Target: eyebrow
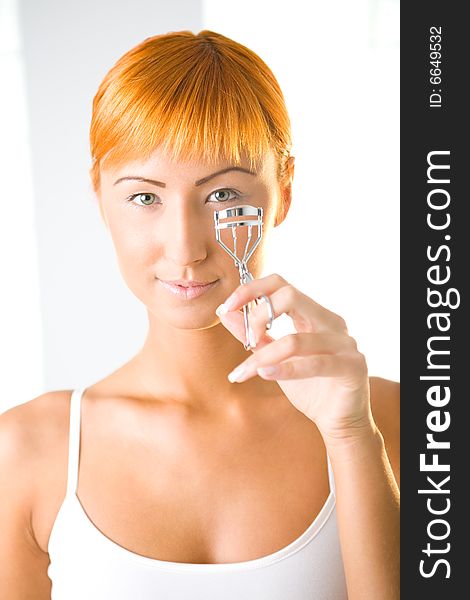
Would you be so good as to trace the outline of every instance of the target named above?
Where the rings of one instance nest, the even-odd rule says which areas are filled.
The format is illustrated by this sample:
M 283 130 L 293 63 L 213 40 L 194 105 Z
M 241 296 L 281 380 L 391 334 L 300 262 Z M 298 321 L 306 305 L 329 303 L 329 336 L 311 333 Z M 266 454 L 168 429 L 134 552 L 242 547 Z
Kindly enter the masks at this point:
M 242 172 L 250 174 L 256 176 L 256 172 L 250 170 L 242 167 L 232 166 L 234 167 L 229 167 L 216 172 L 196 181 L 194 186 L 199 186 L 205 183 L 213 178 L 217 176 L 233 170 Z M 139 176 L 127 176 L 119 178 L 115 181 L 113 185 L 117 185 L 119 183 L 123 181 L 130 180 L 134 180 L 149 183 L 161 187 L 166 187 L 165 183 L 147 178 Z

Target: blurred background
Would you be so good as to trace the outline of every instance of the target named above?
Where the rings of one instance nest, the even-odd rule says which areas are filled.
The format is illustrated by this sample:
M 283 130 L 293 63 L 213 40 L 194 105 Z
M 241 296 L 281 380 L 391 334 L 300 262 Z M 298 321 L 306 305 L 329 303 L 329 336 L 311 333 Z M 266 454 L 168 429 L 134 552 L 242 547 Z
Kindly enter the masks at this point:
M 238 0 L 237 4 L 223 0 L 80 0 L 0 0 L 0 164 L 2 209 L 0 213 L 0 412 L 49 390 L 68 389 L 93 383 L 126 362 L 143 344 L 147 325 L 146 308 L 132 295 L 121 279 L 111 242 L 100 219 L 88 174 L 90 166 L 88 134 L 93 96 L 107 71 L 121 55 L 147 37 L 171 31 L 212 29 L 253 49 L 271 67 L 283 90 L 292 121 L 296 166 L 292 206 L 286 221 L 273 231 L 265 274 L 277 272 L 316 301 L 344 317 L 360 351 L 366 355 L 370 374 L 399 381 L 399 0 L 289 0 Z M 290 319 L 284 315 L 276 320 L 275 338 L 292 329 Z

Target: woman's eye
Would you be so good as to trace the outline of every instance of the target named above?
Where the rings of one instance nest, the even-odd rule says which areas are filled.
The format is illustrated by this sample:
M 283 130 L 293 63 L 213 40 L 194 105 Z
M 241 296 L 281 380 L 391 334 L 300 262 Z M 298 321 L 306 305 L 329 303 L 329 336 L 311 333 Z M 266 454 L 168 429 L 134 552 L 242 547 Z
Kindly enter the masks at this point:
M 209 197 L 214 196 L 217 202 L 225 202 L 240 198 L 240 194 L 234 190 L 230 189 L 220 189 L 213 192 Z M 235 196 L 230 196 L 233 194 Z
M 140 193 L 138 194 L 134 194 L 127 199 L 135 205 L 142 207 L 151 206 L 157 203 L 154 201 L 156 198 L 155 194 L 151 193 Z
M 129 196 L 128 199 L 136 208 L 143 207 L 151 207 L 160 204 L 157 200 L 157 195 L 147 192 L 145 193 L 140 193 Z M 221 203 L 239 199 L 242 195 L 232 189 L 226 188 L 228 189 L 220 189 L 213 192 L 209 195 L 209 198 L 213 197 L 215 203 Z

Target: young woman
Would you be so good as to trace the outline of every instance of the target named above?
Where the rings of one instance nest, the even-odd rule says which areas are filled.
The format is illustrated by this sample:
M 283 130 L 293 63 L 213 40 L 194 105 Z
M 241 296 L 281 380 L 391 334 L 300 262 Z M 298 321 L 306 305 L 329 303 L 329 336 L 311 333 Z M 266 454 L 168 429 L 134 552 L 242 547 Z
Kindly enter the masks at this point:
M 107 600 L 161 599 L 288 600 L 391 600 L 399 597 L 398 383 L 368 376 L 367 364 L 342 317 L 317 303 L 276 272 L 261 278 L 266 239 L 289 211 L 294 168 L 289 119 L 281 90 L 270 69 L 250 49 L 207 29 L 196 35 L 186 30 L 148 38 L 124 55 L 106 75 L 94 99 L 91 128 L 92 182 L 126 284 L 147 308 L 149 328 L 142 350 L 114 372 L 82 389 L 49 392 L 5 412 L 0 418 L 0 596 L 6 600 Z M 242 287 L 232 258 L 216 243 L 213 211 L 239 204 L 263 207 L 264 235 L 248 266 L 255 279 Z M 284 312 L 292 318 L 296 332 L 274 340 L 267 332 L 268 304 L 259 302 L 249 315 L 257 346 L 246 352 L 242 306 L 264 294 L 269 297 L 276 318 Z

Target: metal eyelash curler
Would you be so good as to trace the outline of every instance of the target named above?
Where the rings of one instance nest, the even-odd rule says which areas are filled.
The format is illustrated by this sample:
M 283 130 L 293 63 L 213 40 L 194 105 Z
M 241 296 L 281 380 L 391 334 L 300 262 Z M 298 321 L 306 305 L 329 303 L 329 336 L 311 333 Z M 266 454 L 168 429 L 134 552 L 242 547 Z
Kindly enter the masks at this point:
M 240 284 L 245 284 L 254 279 L 247 267 L 248 261 L 261 240 L 262 236 L 263 216 L 263 208 L 249 205 L 241 205 L 220 210 L 214 212 L 215 231 L 217 241 L 228 254 L 234 258 L 234 262 L 239 271 L 240 279 Z M 251 301 L 243 306 L 243 310 L 245 327 L 245 338 L 244 349 L 248 350 L 255 347 L 254 335 L 249 323 L 248 316 L 250 311 Z M 240 232 L 240 239 L 242 236 L 242 228 L 247 228 L 247 238 L 245 247 L 241 259 L 237 253 L 237 243 Z M 274 318 L 274 312 L 270 299 L 265 295 L 259 296 L 265 301 L 268 309 L 269 321 L 266 326 L 267 331 L 271 328 Z M 233 252 L 221 239 L 221 230 L 231 229 L 233 244 Z M 253 246 L 250 249 L 250 243 L 252 239 L 252 227 L 258 226 L 258 231 L 257 238 Z M 237 217 L 243 217 L 242 220 L 233 220 Z M 258 305 L 258 297 L 254 300 Z M 258 217 L 254 220 L 252 217 Z M 224 222 L 220 221 L 224 218 Z

